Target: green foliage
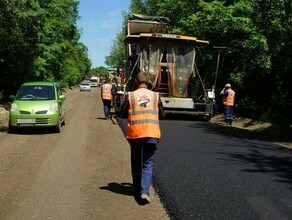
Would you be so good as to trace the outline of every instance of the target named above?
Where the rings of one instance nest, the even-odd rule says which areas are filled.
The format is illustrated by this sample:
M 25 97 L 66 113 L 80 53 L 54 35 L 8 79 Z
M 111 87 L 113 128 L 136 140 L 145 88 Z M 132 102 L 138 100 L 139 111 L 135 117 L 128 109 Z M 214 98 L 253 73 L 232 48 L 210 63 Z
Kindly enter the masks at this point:
M 76 24 L 78 17 L 78 2 L 73 0 L 53 0 L 49 3 L 43 0 L 39 1 L 27 0 L 8 0 L 0 2 L 0 70 L 1 68 L 0 76 L 1 80 L 0 85 L 7 93 L 15 92 L 19 85 L 26 81 L 41 80 L 59 81 L 63 85 L 73 85 L 89 71 L 91 64 L 87 54 L 87 48 L 82 44 L 78 42 L 79 38 L 79 33 Z
M 292 124 L 292 97 L 292 79 L 291 75 L 292 69 L 292 8 L 291 1 L 283 0 L 272 1 L 250 0 L 132 0 L 129 8 L 131 12 L 145 15 L 169 17 L 171 32 L 177 34 L 182 34 L 196 37 L 210 42 L 209 46 L 198 48 L 196 60 L 200 74 L 207 88 L 211 88 L 214 83 L 216 64 L 218 53 L 212 46 L 226 46 L 227 48 L 221 51 L 219 68 L 215 91 L 218 99 L 220 90 L 228 81 L 236 92 L 236 103 L 235 112 L 252 118 L 270 121 L 280 124 Z M 20 84 L 26 81 L 39 80 L 47 80 L 58 81 L 64 86 L 72 86 L 88 76 L 99 74 L 106 75 L 107 71 L 106 67 L 91 68 L 91 62 L 88 58 L 87 49 L 83 44 L 78 42 L 80 35 L 76 25 L 78 17 L 78 1 L 72 0 L 51 0 L 49 4 L 43 0 L 36 1 L 28 0 L 8 0 L 0 2 L 0 87 L 4 97 L 13 93 Z M 124 43 L 127 17 L 127 13 L 123 11 L 123 23 L 121 32 L 117 35 L 109 54 L 106 58 L 106 64 L 110 67 L 121 67 L 125 58 L 125 47 Z M 199 80 L 195 78 L 190 81 L 191 85 L 189 93 L 195 101 L 200 101 L 203 97 Z
M 189 82 L 188 93 L 189 97 L 191 97 L 195 103 L 201 103 L 204 98 L 204 93 L 200 80 L 198 80 L 198 76 L 191 78 Z
M 147 8 L 143 0 L 132 0 L 130 6 L 130 11 L 134 13 L 141 14 L 145 14 L 145 13 L 147 9 Z
M 227 48 L 221 51 L 217 85 L 215 89 L 218 98 L 219 92 L 227 82 L 231 83 L 236 93 L 236 105 L 235 112 L 257 119 L 267 120 L 279 124 L 292 124 L 292 107 L 291 89 L 292 79 L 291 75 L 292 69 L 292 4 L 290 0 L 265 1 L 259 0 L 132 0 L 130 6 L 130 12 L 147 15 L 169 17 L 171 30 L 172 33 L 194 36 L 200 39 L 210 41 L 209 46 L 198 49 L 197 58 L 197 65 L 203 80 L 209 89 L 214 83 L 214 79 L 218 54 L 212 46 L 226 46 Z M 115 65 L 121 63 L 124 58 L 123 38 L 126 16 L 124 17 L 123 31 L 117 36 L 110 54 L 107 58 L 108 64 Z M 191 80 L 192 88 L 189 92 L 195 101 L 201 99 L 198 82 Z
M 107 78 L 108 70 L 106 67 L 100 66 L 101 67 L 94 68 L 90 70 L 89 75 L 92 76 L 97 76 L 105 78 Z
M 195 1 L 192 6 L 185 9 L 183 14 L 176 13 L 176 8 L 186 3 L 191 3 L 191 1 L 181 1 L 177 4 L 170 0 L 168 1 L 162 1 L 157 5 L 164 7 L 156 9 L 161 16 L 168 15 L 172 21 L 174 19 L 173 29 L 180 29 L 183 33 L 203 39 L 210 40 L 210 45 L 209 50 L 199 51 L 198 68 L 205 73 L 203 77 L 206 84 L 211 81 L 214 76 L 216 61 L 216 52 L 212 51 L 212 46 L 226 46 L 227 48 L 221 52 L 221 61 L 216 91 L 220 91 L 222 86 L 228 82 L 232 83 L 237 93 L 236 99 L 237 105 L 236 110 L 240 113 L 260 119 L 268 119 L 274 123 L 287 124 L 291 124 L 291 95 L 291 78 L 289 75 L 291 72 L 291 56 L 292 52 L 291 41 L 291 6 L 291 1 L 215 1 Z M 175 19 L 170 15 L 175 14 Z

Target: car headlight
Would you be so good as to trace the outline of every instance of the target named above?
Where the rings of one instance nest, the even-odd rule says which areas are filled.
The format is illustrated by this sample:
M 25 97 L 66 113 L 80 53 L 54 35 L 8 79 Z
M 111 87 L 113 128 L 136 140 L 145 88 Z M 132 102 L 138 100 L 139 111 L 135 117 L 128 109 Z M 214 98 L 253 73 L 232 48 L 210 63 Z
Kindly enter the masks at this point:
M 50 105 L 48 111 L 48 113 L 50 113 L 54 112 L 58 110 L 58 104 L 56 103 L 54 103 Z
M 12 104 L 10 110 L 12 112 L 19 112 L 17 104 L 13 103 Z

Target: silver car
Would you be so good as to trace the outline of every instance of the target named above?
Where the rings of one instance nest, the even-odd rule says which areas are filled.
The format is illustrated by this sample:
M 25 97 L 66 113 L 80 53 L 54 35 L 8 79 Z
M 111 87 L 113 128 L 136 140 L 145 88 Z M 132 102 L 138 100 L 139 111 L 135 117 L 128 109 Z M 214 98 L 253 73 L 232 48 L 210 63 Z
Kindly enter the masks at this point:
M 80 91 L 86 91 L 90 92 L 91 91 L 91 87 L 90 83 L 81 83 L 80 86 Z

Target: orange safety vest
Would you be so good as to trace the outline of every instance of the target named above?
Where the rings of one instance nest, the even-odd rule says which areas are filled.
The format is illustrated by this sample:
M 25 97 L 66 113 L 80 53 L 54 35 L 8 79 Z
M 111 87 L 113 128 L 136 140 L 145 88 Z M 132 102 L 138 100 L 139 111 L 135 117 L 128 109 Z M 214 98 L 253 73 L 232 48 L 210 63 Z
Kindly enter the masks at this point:
M 228 96 L 223 98 L 223 104 L 228 106 L 232 106 L 234 105 L 235 93 L 232 89 L 228 89 L 227 92 L 228 90 Z
M 113 96 L 112 95 L 111 88 L 112 90 L 112 85 L 108 83 L 104 84 L 102 86 L 102 99 L 105 100 L 112 100 Z
M 160 138 L 161 134 L 159 124 L 159 109 L 158 105 L 159 101 L 159 94 L 144 88 L 142 88 L 133 92 L 129 92 L 128 95 L 129 107 L 128 112 L 127 135 L 127 139 L 148 138 Z

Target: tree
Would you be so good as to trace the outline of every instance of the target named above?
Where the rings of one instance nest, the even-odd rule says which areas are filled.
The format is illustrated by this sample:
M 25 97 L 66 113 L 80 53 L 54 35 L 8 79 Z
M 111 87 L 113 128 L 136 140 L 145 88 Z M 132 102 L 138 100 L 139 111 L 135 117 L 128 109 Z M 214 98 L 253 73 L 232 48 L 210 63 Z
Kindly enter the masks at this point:
M 291 72 L 292 68 L 291 58 L 292 54 L 291 40 L 292 30 L 292 20 L 291 16 L 292 8 L 291 0 L 272 1 L 268 0 L 143 0 L 132 0 L 130 6 L 131 12 L 146 15 L 170 17 L 171 33 L 194 36 L 200 39 L 210 41 L 210 46 L 198 49 L 197 64 L 204 81 L 208 87 L 213 86 L 217 55 L 212 46 L 227 46 L 226 50 L 222 53 L 216 91 L 220 91 L 222 86 L 228 82 L 232 83 L 237 93 L 236 101 L 237 105 L 236 110 L 238 114 L 282 124 L 292 124 Z M 124 35 L 121 33 L 117 38 L 112 49 L 111 54 L 108 58 L 109 63 L 120 63 L 123 58 L 117 55 L 123 54 L 122 40 Z M 123 25 L 125 29 L 125 20 Z
M 53 0 L 48 2 L 47 0 L 34 1 L 30 0 L 11 0 L 0 2 L 0 42 L 0 66 L 1 70 L 0 75 L 1 80 L 0 85 L 8 93 L 15 92 L 19 85 L 26 81 L 41 80 L 59 81 L 64 86 L 71 85 L 77 82 L 85 73 L 89 71 L 91 64 L 89 60 L 86 47 L 78 42 L 80 36 L 76 24 L 78 17 L 78 2 L 73 0 Z
M 106 78 L 107 76 L 108 71 L 106 67 L 100 66 L 101 67 L 92 68 L 89 74 L 92 76 L 97 76 L 101 77 Z

